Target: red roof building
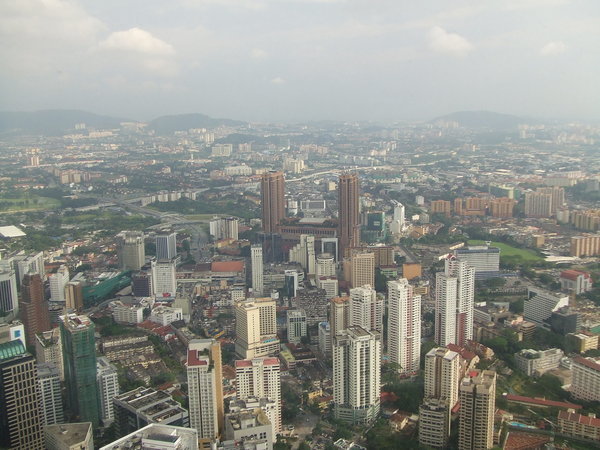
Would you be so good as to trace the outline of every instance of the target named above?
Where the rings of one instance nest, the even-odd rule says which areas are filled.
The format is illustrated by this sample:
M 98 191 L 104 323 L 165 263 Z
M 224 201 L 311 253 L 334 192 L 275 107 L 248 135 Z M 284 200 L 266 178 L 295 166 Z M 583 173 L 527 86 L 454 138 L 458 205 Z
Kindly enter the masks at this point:
M 558 425 L 561 432 L 565 434 L 593 440 L 600 441 L 600 419 L 591 414 L 587 416 L 577 413 L 573 409 L 566 411 L 561 411 L 558 416 Z

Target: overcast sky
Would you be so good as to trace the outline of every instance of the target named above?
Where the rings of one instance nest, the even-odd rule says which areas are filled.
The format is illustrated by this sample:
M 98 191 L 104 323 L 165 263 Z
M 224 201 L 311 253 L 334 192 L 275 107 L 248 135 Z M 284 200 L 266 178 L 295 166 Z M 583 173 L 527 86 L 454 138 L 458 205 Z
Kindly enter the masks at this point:
M 327 119 L 388 121 L 426 119 L 454 111 L 483 109 L 525 116 L 549 118 L 600 119 L 600 0 L 431 0 L 0 0 L 0 110 L 27 110 L 57 108 L 73 108 L 143 120 L 165 114 L 199 112 L 213 116 L 259 121 L 282 121 Z

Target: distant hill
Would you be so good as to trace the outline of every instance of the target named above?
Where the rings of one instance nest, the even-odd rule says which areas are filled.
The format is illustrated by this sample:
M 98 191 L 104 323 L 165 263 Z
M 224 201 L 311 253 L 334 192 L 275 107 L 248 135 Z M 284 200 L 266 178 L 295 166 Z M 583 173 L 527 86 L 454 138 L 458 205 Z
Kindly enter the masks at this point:
M 171 134 L 177 131 L 185 131 L 194 128 L 213 128 L 219 126 L 241 126 L 245 124 L 245 122 L 228 119 L 216 119 L 200 113 L 193 113 L 189 114 L 185 114 L 162 116 L 150 121 L 147 128 L 152 129 L 158 134 Z
M 499 130 L 507 130 L 516 129 L 519 124 L 530 124 L 536 121 L 511 115 L 487 111 L 463 111 L 461 112 L 456 112 L 435 118 L 430 122 L 447 121 L 453 121 L 457 122 L 462 126 L 468 128 Z
M 74 130 L 77 123 L 85 123 L 87 128 L 107 129 L 112 128 L 118 128 L 123 119 L 100 115 L 80 110 L 41 110 L 30 112 L 20 112 L 0 111 L 0 133 L 25 134 L 60 135 Z

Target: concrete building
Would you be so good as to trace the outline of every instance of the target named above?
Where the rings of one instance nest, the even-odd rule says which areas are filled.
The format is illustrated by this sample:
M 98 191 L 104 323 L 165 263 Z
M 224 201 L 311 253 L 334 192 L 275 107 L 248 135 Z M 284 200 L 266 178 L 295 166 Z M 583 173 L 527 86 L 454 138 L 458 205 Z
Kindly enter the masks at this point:
M 316 261 L 316 278 L 325 277 L 332 277 L 336 276 L 336 269 L 335 258 L 333 254 L 327 253 L 322 253 L 317 256 Z
M 224 413 L 223 398 L 223 381 L 221 354 L 221 348 L 219 342 L 213 339 L 195 339 L 189 342 L 187 357 L 187 373 L 189 401 L 190 426 L 196 430 L 200 439 L 210 440 L 218 438 L 223 432 L 223 417 Z
M 160 261 L 161 260 L 171 260 L 177 256 L 177 232 L 172 232 L 170 233 L 163 233 L 157 234 L 155 239 L 156 251 L 156 259 Z
M 442 214 L 449 217 L 451 213 L 451 202 L 444 200 L 435 200 L 430 202 L 430 214 Z
M 590 402 L 596 402 L 600 401 L 600 359 L 577 357 L 573 359 L 572 370 L 572 376 L 571 393 L 575 398 Z
M 0 397 L 3 401 L 3 405 L 0 409 L 0 447 L 10 449 L 43 450 L 44 446 L 37 387 L 37 371 L 34 357 L 28 353 L 20 340 L 15 340 L 0 344 Z
M 541 375 L 545 372 L 559 367 L 560 361 L 564 356 L 563 350 L 557 349 L 558 348 L 548 349 L 549 350 L 539 351 L 528 349 L 524 349 L 514 354 L 516 367 L 528 376 Z
M 587 256 L 587 257 L 596 256 L 600 255 L 600 234 L 593 234 L 595 235 L 575 236 L 571 237 L 570 246 L 570 255 L 578 257 Z
M 19 307 L 18 303 L 17 282 L 15 271 L 8 268 L 0 269 L 0 312 L 7 315 L 12 315 L 14 319 L 18 314 Z
M 37 386 L 40 416 L 42 426 L 56 424 L 64 423 L 64 415 L 62 398 L 61 393 L 61 388 L 60 375 L 56 366 L 51 363 L 42 363 L 37 365 L 37 374 L 38 372 Z
M 438 347 L 430 350 L 425 356 L 424 383 L 424 398 L 446 399 L 450 410 L 458 403 L 458 396 L 461 373 L 461 358 L 459 354 L 444 347 Z
M 59 328 L 55 328 L 37 335 L 36 336 L 36 342 L 35 346 L 36 350 L 36 358 L 39 364 L 49 363 L 54 365 L 59 372 L 60 380 L 64 382 L 64 369 L 62 347 Z
M 387 345 L 390 361 L 398 365 L 398 373 L 407 375 L 419 372 L 420 364 L 421 332 L 421 296 L 415 294 L 413 287 L 403 278 L 396 281 L 388 281 L 388 308 Z
M 153 450 L 199 450 L 197 430 L 184 427 L 162 424 L 151 423 L 126 435 L 119 439 L 107 445 L 100 448 L 100 450 L 131 450 L 139 448 Z
M 460 398 L 459 449 L 464 450 L 471 450 L 488 449 L 493 447 L 493 436 L 495 405 L 496 381 L 496 372 L 487 370 L 482 371 L 473 370 L 463 379 L 460 385 Z
M 91 422 L 84 422 L 82 423 L 71 423 L 51 425 L 44 427 L 44 437 L 45 445 L 47 450 L 94 450 L 93 433 L 93 428 Z
M 315 236 L 305 234 L 301 234 L 299 243 L 289 249 L 289 261 L 299 263 L 307 274 L 308 275 L 313 277 L 316 273 Z
M 296 308 L 303 309 L 307 317 L 307 326 L 310 327 L 315 326 L 320 322 L 327 320 L 327 307 L 328 303 L 326 290 L 309 287 L 305 287 L 298 290 L 298 296 L 292 301 Z
M 84 306 L 83 291 L 83 286 L 82 282 L 78 281 L 74 281 L 66 283 L 65 288 L 65 305 L 68 312 L 77 312 L 81 310 Z
M 97 378 L 98 390 L 100 401 L 100 418 L 105 426 L 110 425 L 114 419 L 114 415 L 113 398 L 118 395 L 120 389 L 119 385 L 117 368 L 105 357 L 97 357 Z
M 339 282 L 337 277 L 324 277 L 324 276 L 317 279 L 317 284 L 318 288 L 324 290 L 326 294 L 326 299 L 330 299 L 339 296 Z
M 330 300 L 330 320 L 331 334 L 332 338 L 347 328 L 350 324 L 350 297 L 337 297 Z
M 367 330 L 376 331 L 383 334 L 383 324 L 384 302 L 383 298 L 378 296 L 374 288 L 370 285 L 365 285 L 350 289 L 350 297 L 349 326 L 356 326 L 361 327 Z
M 61 265 L 56 273 L 52 274 L 48 277 L 49 281 L 50 289 L 50 300 L 58 302 L 66 302 L 65 288 L 69 280 L 70 275 L 67 266 Z
M 450 426 L 448 400 L 439 398 L 425 398 L 419 409 L 419 443 L 424 446 L 439 449 L 446 448 L 450 433 Z
M 459 261 L 463 261 L 475 269 L 475 279 L 479 280 L 497 277 L 501 276 L 499 267 L 500 261 L 500 249 L 496 247 L 491 247 L 487 245 L 483 245 L 479 246 L 469 246 L 466 248 L 454 249 L 454 255 Z
M 553 195 L 541 192 L 529 192 L 525 194 L 525 202 L 524 211 L 526 216 L 532 218 L 547 218 L 551 216 L 553 211 L 552 206 L 552 196 Z
M 331 355 L 332 347 L 332 339 L 331 330 L 329 322 L 320 322 L 318 328 L 319 350 L 325 355 Z
M 26 346 L 25 334 L 25 330 L 24 326 L 21 321 L 17 320 L 12 320 L 5 322 L 0 322 L 0 344 L 3 343 L 15 340 L 19 340 Z
M 555 186 L 550 187 L 541 187 L 537 188 L 537 193 L 543 194 L 550 195 L 551 201 L 551 214 L 554 215 L 556 214 L 557 210 L 561 209 L 565 204 L 565 191 L 563 187 Z
M 261 178 L 261 196 L 262 218 L 262 225 L 264 233 L 274 233 L 278 231 L 278 227 L 281 221 L 285 216 L 285 182 L 283 172 L 277 171 L 273 171 L 262 174 Z
M 371 252 L 353 252 L 350 258 L 350 276 L 349 280 L 352 287 L 358 287 L 366 285 L 375 286 L 375 255 Z
M 600 418 L 597 418 L 595 414 L 590 413 L 587 416 L 576 412 L 572 409 L 560 411 L 558 415 L 558 429 L 560 433 L 578 438 L 582 438 L 596 441 L 600 441 Z
M 578 295 L 582 294 L 591 290 L 593 286 L 591 275 L 587 272 L 583 272 L 574 270 L 565 270 L 560 273 L 559 279 L 562 290 L 572 292 Z
M 147 318 L 152 322 L 157 323 L 165 326 L 177 321 L 183 320 L 183 313 L 182 308 L 177 308 L 166 306 L 158 306 L 152 309 L 150 316 Z
M 51 329 L 49 308 L 45 296 L 42 278 L 39 274 L 25 274 L 21 288 L 20 313 L 21 319 L 25 328 L 25 332 L 26 342 L 28 346 L 35 346 L 37 334 Z
M 530 286 L 528 289 L 528 297 L 524 303 L 524 317 L 525 319 L 534 323 L 539 326 L 544 325 L 547 320 L 552 316 L 552 313 L 564 307 L 569 305 L 569 297 L 565 295 L 554 294 L 540 288 Z
M 276 314 L 276 306 L 275 301 L 270 298 L 257 298 L 239 302 L 235 305 L 236 327 L 236 337 L 235 342 L 236 354 L 245 359 L 251 359 L 255 357 L 265 356 L 276 353 L 279 349 L 279 340 L 277 337 Z
M 278 358 L 255 358 L 253 359 L 239 360 L 235 361 L 236 379 L 237 391 L 236 395 L 238 400 L 247 400 L 251 398 L 268 399 L 275 403 L 275 407 L 270 421 L 273 428 L 273 436 L 281 432 L 282 428 L 281 423 L 281 389 L 280 364 Z
M 306 313 L 302 310 L 288 310 L 286 319 L 287 323 L 287 332 L 288 342 L 296 344 L 300 343 L 303 337 L 307 336 L 307 320 Z
M 21 284 L 24 276 L 27 274 L 38 274 L 45 282 L 46 278 L 44 263 L 44 259 L 43 252 L 37 252 L 24 255 L 19 255 L 13 258 L 13 267 L 16 271 L 16 275 L 18 283 Z
M 160 260 L 156 261 L 152 261 L 151 265 L 152 277 L 152 284 L 155 295 L 159 298 L 174 298 L 177 290 L 176 269 L 176 265 L 174 260 Z
M 380 391 L 381 337 L 378 332 L 365 330 L 364 328 L 351 326 L 333 338 L 333 351 L 334 415 L 335 419 L 354 424 L 362 424 L 371 423 L 379 417 L 380 405 Z
M 239 236 L 239 219 L 235 217 L 214 217 L 209 223 L 209 231 L 211 236 L 216 240 L 222 240 L 229 239 L 238 240 Z
M 121 302 L 114 302 L 114 305 L 112 309 L 112 315 L 116 323 L 132 325 L 138 324 L 144 321 L 144 307 L 140 305 L 125 305 Z
M 140 232 L 124 231 L 116 235 L 117 251 L 120 268 L 123 270 L 140 270 L 145 263 L 144 234 Z
M 471 340 L 473 335 L 473 322 L 475 270 L 465 262 L 450 256 L 445 259 L 445 271 L 436 273 L 435 300 L 435 342 L 439 345 L 444 346 L 451 343 L 464 347 L 467 340 Z
M 516 203 L 513 199 L 506 197 L 501 197 L 493 199 L 489 202 L 489 210 L 492 217 L 499 218 L 513 218 L 513 213 L 514 207 Z
M 233 441 L 236 446 L 242 445 L 245 448 L 255 446 L 260 449 L 271 450 L 273 449 L 274 436 L 272 432 L 273 428 L 266 413 L 259 408 L 249 411 L 243 411 L 227 414 L 225 418 L 225 441 Z
M 359 199 L 359 182 L 358 175 L 354 173 L 348 173 L 340 176 L 338 183 L 338 211 L 339 227 L 338 231 L 339 243 L 339 258 L 342 259 L 345 253 L 345 249 L 349 247 L 355 247 L 359 245 L 360 237 L 360 222 Z M 360 283 L 364 285 L 370 283 Z
M 258 245 L 252 245 L 251 250 L 251 257 L 252 279 L 252 286 L 253 292 L 255 297 L 259 297 L 263 295 L 264 291 L 264 280 L 263 257 L 263 251 L 262 246 Z

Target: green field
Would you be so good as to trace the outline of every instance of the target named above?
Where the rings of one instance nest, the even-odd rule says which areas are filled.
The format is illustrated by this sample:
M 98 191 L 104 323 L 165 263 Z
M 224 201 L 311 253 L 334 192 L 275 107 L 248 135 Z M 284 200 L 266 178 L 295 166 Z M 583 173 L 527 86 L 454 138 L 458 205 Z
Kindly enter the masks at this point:
M 0 197 L 0 213 L 41 210 L 58 208 L 61 205 L 60 200 L 54 198 L 37 196 L 35 195 L 31 195 L 16 198 Z
M 500 248 L 501 252 L 501 257 L 519 257 L 525 261 L 541 261 L 544 259 L 533 252 L 533 251 L 525 249 L 520 249 L 501 242 L 492 242 L 491 244 L 492 246 Z M 486 241 L 478 240 L 469 240 L 468 243 L 470 245 L 484 245 Z

